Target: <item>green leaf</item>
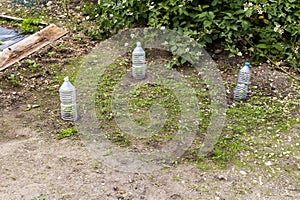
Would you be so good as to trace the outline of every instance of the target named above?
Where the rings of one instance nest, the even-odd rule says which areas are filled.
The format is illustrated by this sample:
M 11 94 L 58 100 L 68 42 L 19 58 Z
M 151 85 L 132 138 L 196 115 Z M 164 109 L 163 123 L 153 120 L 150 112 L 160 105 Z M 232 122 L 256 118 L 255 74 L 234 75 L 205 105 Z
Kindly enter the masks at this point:
M 204 24 L 204 28 L 209 27 L 211 26 L 212 22 L 210 21 L 206 21 L 208 20 L 204 21 L 203 26 Z
M 263 49 L 267 49 L 269 47 L 265 44 L 259 44 L 255 46 L 258 48 Z
M 205 18 L 203 17 L 207 16 L 207 12 L 202 12 L 202 13 L 195 16 L 197 18 Z
M 212 43 L 212 39 L 209 37 L 205 35 L 206 36 L 203 36 L 204 41 L 208 43 Z

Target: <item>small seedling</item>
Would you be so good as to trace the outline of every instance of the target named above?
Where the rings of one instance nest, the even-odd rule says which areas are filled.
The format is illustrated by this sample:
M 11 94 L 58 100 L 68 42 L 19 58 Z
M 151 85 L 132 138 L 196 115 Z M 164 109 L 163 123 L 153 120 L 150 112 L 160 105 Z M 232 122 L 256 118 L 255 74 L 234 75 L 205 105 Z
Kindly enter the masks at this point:
M 20 25 L 19 25 L 21 29 L 20 33 L 23 34 L 30 34 L 34 33 L 38 31 L 38 27 L 37 26 L 39 25 L 40 21 L 41 20 L 37 19 L 27 18 L 28 19 L 24 19 Z
M 17 84 L 18 83 L 16 78 L 15 74 L 11 73 L 13 74 L 11 74 L 6 78 L 9 80 L 14 84 Z
M 77 132 L 78 134 L 78 129 L 76 128 L 70 128 L 68 129 L 64 129 L 59 132 L 59 135 L 57 139 L 60 140 L 67 137 L 70 137 L 76 134 Z
M 46 200 L 46 199 L 44 195 L 45 194 L 40 194 L 40 195 L 32 198 L 31 200 Z

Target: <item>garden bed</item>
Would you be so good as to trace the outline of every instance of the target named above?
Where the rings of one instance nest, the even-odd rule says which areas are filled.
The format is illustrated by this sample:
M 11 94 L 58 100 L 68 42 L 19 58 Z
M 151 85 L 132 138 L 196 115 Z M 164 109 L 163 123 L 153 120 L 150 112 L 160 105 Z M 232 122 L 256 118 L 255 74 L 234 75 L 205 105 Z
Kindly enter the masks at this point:
M 121 172 L 113 170 L 92 156 L 81 139 L 73 122 L 63 122 L 60 117 L 58 89 L 67 74 L 74 83 L 79 65 L 84 61 L 84 57 L 94 50 L 99 42 L 90 40 L 83 30 L 90 29 L 94 22 L 87 22 L 85 16 L 80 15 L 80 4 L 70 4 L 68 16 L 62 5 L 54 1 L 50 6 L 38 8 L 15 7 L 7 3 L 1 3 L 0 11 L 17 17 L 28 18 L 37 18 L 49 23 L 54 23 L 69 30 L 68 34 L 8 68 L 0 72 L 0 158 L 1 171 L 0 199 L 268 199 L 300 199 L 300 163 L 299 129 L 300 109 L 299 82 L 281 71 L 275 70 L 269 62 L 252 65 L 253 71 L 248 99 L 244 102 L 236 102 L 232 100 L 232 93 L 236 84 L 238 71 L 245 61 L 253 61 L 248 57 L 240 57 L 228 58 L 228 51 L 219 52 L 220 46 L 216 44 L 208 50 L 217 64 L 225 85 L 228 108 L 225 128 L 212 154 L 205 158 L 196 157 L 207 126 L 208 107 L 210 103 L 205 84 L 192 67 L 188 65 L 175 68 L 178 72 L 182 73 L 193 87 L 198 88 L 196 94 L 203 106 L 202 121 L 196 140 L 188 150 L 177 162 L 166 165 L 162 170 L 146 174 Z M 111 111 L 107 103 L 120 74 L 130 70 L 130 54 L 123 57 L 107 68 L 107 73 L 102 76 L 99 86 L 97 102 L 100 125 L 107 133 L 107 138 L 122 148 L 132 148 L 137 147 L 139 152 L 158 148 L 171 138 L 172 132 L 176 128 L 171 122 L 176 120 L 176 101 L 164 89 L 152 84 L 145 85 L 137 90 L 131 99 L 132 113 L 139 124 L 146 124 L 148 119 L 144 115 L 148 105 L 155 98 L 162 97 L 164 105 L 170 110 L 169 126 L 165 128 L 163 133 L 152 138 L 140 140 L 125 137 L 126 133 L 120 132 L 111 117 Z M 147 59 L 160 63 L 166 62 L 172 57 L 168 52 L 146 49 Z M 14 22 L 0 19 L 0 26 L 16 28 Z M 299 74 L 291 72 L 293 76 L 299 78 Z M 161 96 L 166 92 L 167 96 Z

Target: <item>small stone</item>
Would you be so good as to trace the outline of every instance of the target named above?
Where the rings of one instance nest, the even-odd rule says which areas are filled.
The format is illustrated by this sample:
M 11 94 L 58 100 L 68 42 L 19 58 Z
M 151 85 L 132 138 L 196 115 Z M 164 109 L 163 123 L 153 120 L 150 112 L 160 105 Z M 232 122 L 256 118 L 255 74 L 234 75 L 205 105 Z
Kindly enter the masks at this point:
M 31 108 L 37 108 L 41 106 L 37 104 L 35 104 L 31 106 L 33 107 Z
M 223 49 L 217 49 L 214 51 L 215 52 L 213 53 L 217 55 L 222 53 L 223 51 Z
M 119 190 L 119 194 L 125 194 L 126 192 L 127 191 L 121 190 Z
M 246 172 L 241 170 L 240 172 L 239 170 L 240 174 L 244 175 L 248 174 Z
M 52 1 L 48 1 L 46 5 L 48 6 L 48 7 L 52 5 Z
M 266 162 L 265 163 L 266 166 L 271 166 L 272 164 L 272 162 L 270 161 L 268 161 Z
M 217 178 L 220 180 L 228 180 L 226 179 L 228 178 L 223 175 L 219 175 Z

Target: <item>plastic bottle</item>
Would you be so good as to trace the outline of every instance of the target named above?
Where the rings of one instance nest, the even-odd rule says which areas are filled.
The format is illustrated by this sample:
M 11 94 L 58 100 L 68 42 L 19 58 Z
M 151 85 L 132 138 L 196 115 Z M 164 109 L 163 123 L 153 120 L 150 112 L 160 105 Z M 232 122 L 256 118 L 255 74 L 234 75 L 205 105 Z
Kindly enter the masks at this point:
M 141 43 L 137 41 L 136 46 L 132 54 L 132 74 L 135 79 L 141 79 L 145 78 L 146 73 L 145 56 L 145 52 L 141 46 Z
M 61 107 L 61 117 L 63 120 L 70 121 L 76 121 L 77 117 L 76 98 L 76 91 L 75 87 L 71 84 L 68 77 L 66 77 L 64 78 L 64 82 L 61 86 L 59 90 L 60 95 Z
M 247 96 L 248 90 L 248 86 L 250 83 L 251 73 L 250 64 L 251 63 L 247 62 L 245 64 L 240 70 L 238 77 L 238 82 L 236 87 L 234 91 L 234 99 L 239 101 L 240 100 L 245 100 Z

